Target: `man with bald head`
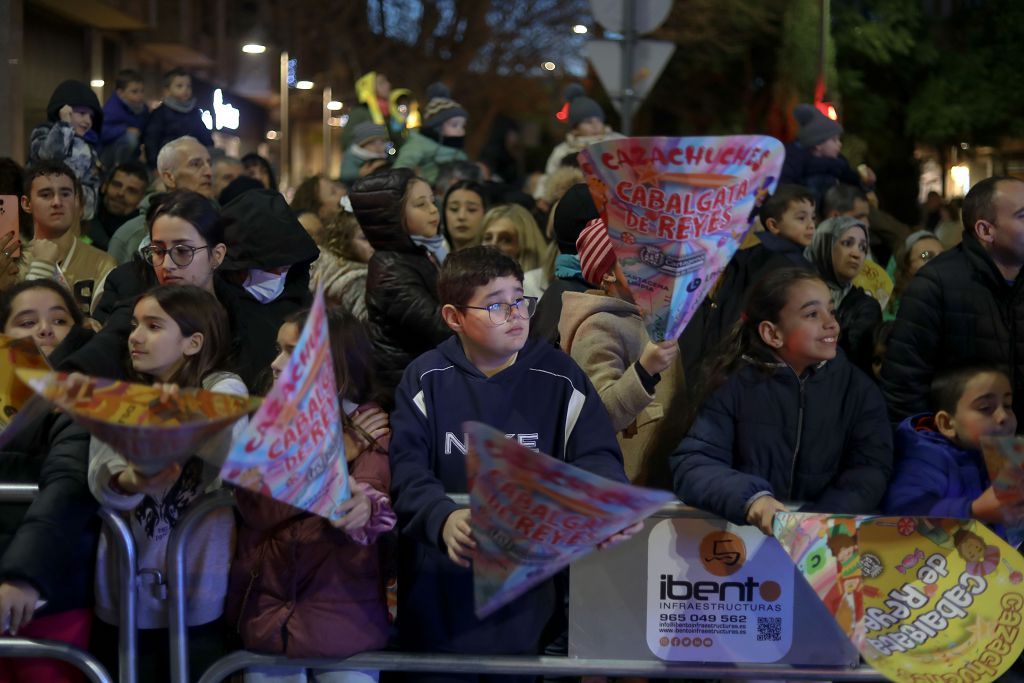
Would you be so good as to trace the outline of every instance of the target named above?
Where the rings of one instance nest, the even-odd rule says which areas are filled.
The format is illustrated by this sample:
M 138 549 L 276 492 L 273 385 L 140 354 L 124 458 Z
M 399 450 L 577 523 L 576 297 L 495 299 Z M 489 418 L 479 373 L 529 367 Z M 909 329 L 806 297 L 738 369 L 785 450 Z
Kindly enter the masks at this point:
M 213 201 L 214 194 L 213 173 L 210 154 L 207 148 L 192 136 L 184 136 L 169 142 L 160 149 L 157 159 L 157 169 L 159 178 L 167 191 L 178 190 L 190 190 L 196 192 Z M 107 252 L 120 264 L 130 261 L 148 234 L 145 217 L 150 197 L 146 197 L 140 205 L 140 215 L 126 222 L 117 231 L 111 238 Z
M 893 421 L 928 411 L 927 396 L 936 369 L 979 361 L 1002 364 L 1011 378 L 1015 413 L 1024 416 L 1024 273 L 1024 180 L 1000 175 L 980 182 L 965 197 L 962 212 L 964 234 L 962 243 L 925 264 L 911 282 L 903 296 L 882 369 L 882 383 Z

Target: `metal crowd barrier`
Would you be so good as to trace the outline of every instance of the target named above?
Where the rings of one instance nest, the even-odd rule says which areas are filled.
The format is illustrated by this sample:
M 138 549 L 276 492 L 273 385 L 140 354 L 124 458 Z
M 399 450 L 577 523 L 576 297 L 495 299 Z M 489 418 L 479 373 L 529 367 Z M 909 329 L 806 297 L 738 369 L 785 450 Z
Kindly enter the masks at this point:
M 120 640 L 119 645 L 120 683 L 136 683 L 135 665 L 136 651 L 136 569 L 136 556 L 134 543 L 129 527 L 117 514 L 102 508 L 98 514 L 112 534 L 120 568 Z M 67 662 L 80 669 L 92 683 L 112 683 L 111 675 L 91 655 L 64 643 L 20 638 L 0 638 L 0 657 L 23 658 L 52 658 Z M 38 486 L 33 484 L 15 484 L 5 483 L 0 485 L 0 503 L 31 503 L 38 492 Z
M 795 666 L 784 664 L 719 664 L 674 662 L 649 659 L 561 657 L 520 655 L 510 656 L 492 656 L 386 651 L 365 652 L 343 660 L 325 659 L 291 659 L 287 657 L 236 651 L 215 662 L 199 679 L 199 683 L 216 683 L 248 667 L 394 671 L 399 672 L 500 674 L 559 676 L 601 675 L 658 678 L 818 680 L 845 681 L 885 681 L 884 677 L 868 666 Z M 207 514 L 217 509 L 233 505 L 234 499 L 230 492 L 221 489 L 198 500 L 177 524 L 170 537 L 167 556 L 169 615 L 171 647 L 171 680 L 175 683 L 187 683 L 189 673 L 187 627 L 185 620 L 184 552 L 192 528 Z M 713 515 L 673 502 L 654 513 L 651 518 L 687 517 L 693 519 L 716 519 Z M 457 504 L 468 505 L 468 496 L 464 494 L 451 495 Z

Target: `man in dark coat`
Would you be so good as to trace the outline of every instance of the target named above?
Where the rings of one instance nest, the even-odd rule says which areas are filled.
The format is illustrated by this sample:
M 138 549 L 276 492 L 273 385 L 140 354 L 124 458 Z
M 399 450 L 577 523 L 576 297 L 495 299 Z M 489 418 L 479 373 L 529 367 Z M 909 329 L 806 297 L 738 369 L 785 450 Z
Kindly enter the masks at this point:
M 1024 277 L 1019 277 L 1024 261 L 1024 181 L 1009 177 L 993 177 L 976 184 L 964 199 L 963 210 L 964 241 L 927 264 L 911 282 L 903 296 L 882 369 L 883 388 L 893 423 L 927 410 L 927 393 L 937 367 L 982 360 L 1004 364 L 1012 381 L 1015 413 L 1024 414 Z

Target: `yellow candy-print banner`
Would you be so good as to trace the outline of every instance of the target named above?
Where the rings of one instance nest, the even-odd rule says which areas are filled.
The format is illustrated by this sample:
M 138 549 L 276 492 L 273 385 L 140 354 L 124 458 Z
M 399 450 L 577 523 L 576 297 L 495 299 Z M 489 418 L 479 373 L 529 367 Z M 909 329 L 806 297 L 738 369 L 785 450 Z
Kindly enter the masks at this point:
M 920 683 L 995 682 L 1024 651 L 1024 633 L 1021 628 L 1024 609 L 1024 558 L 984 525 L 977 521 L 906 517 L 835 516 L 800 513 L 778 513 L 775 520 L 775 535 L 870 666 L 894 681 Z

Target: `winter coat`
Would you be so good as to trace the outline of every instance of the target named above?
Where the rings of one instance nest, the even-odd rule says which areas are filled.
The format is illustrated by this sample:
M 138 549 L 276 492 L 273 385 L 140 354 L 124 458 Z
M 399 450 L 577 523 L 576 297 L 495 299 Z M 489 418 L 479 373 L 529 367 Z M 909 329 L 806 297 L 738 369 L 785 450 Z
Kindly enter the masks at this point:
M 149 193 L 143 197 L 138 208 L 138 213 L 124 221 L 110 238 L 106 248 L 108 254 L 119 264 L 129 263 L 138 254 L 138 250 L 143 241 L 148 237 L 149 232 L 145 217 L 152 202 L 159 197 L 158 193 Z
M 466 153 L 461 149 L 441 144 L 417 131 L 412 131 L 398 153 L 394 164 L 394 168 L 408 168 L 415 169 L 420 177 L 432 185 L 436 181 L 440 165 L 452 162 L 469 160 Z
M 544 342 L 529 339 L 511 366 L 488 378 L 468 361 L 459 338 L 452 338 L 415 360 L 406 370 L 396 395 L 396 407 L 391 416 L 392 498 L 399 525 L 399 597 L 398 628 L 401 647 L 421 651 L 485 654 L 537 654 L 545 624 L 564 605 L 556 603 L 554 582 L 550 578 L 482 620 L 473 615 L 473 570 L 455 565 L 448 557 L 441 533 L 448 516 L 460 507 L 446 494 L 467 492 L 464 421 L 482 421 L 524 445 L 619 483 L 626 480 L 621 457 L 608 416 L 597 393 L 581 369 L 563 352 Z
M 92 606 L 96 547 L 99 531 L 98 505 L 89 490 L 87 480 L 89 437 L 87 432 L 66 414 L 49 412 L 24 425 L 0 451 L 0 480 L 6 483 L 38 484 L 39 492 L 30 504 L 0 503 L 0 581 L 23 580 L 33 585 L 47 604 L 36 613 L 39 617 Z M 53 363 L 89 339 L 92 332 L 76 326 L 48 358 Z
M 1000 364 L 1008 368 L 1014 395 L 1014 412 L 1024 416 L 1024 277 L 1018 277 L 1012 285 L 1007 283 L 991 258 L 977 240 L 968 235 L 962 243 L 927 263 L 910 282 L 901 299 L 899 312 L 893 328 L 881 374 L 883 387 L 893 422 L 897 423 L 912 415 L 927 412 L 927 395 L 936 368 L 980 360 Z
M 884 399 L 870 378 L 848 362 L 840 349 L 835 359 L 809 369 L 801 379 L 784 363 L 746 363 L 705 401 L 688 433 L 670 459 L 676 493 L 685 502 L 738 524 L 745 524 L 747 508 L 754 497 L 765 492 L 784 502 L 803 502 L 805 510 L 844 514 L 872 513 L 882 500 L 892 467 L 892 435 L 886 420 Z
M 147 161 L 150 168 L 155 168 L 160 149 L 167 143 L 183 136 L 192 136 L 202 145 L 209 148 L 214 145 L 211 133 L 206 127 L 202 120 L 198 106 L 193 106 L 188 112 L 181 112 L 169 107 L 165 102 L 151 111 L 143 137 Z
M 340 173 L 340 180 L 348 186 L 359 178 L 360 169 L 367 163 L 371 161 L 388 160 L 388 154 L 379 155 L 375 153 L 367 151 L 356 145 L 352 145 L 347 148 L 343 158 Z
M 313 263 L 309 289 L 314 292 L 322 283 L 326 297 L 331 305 L 339 306 L 363 322 L 367 321 L 366 294 L 366 284 L 368 268 L 366 264 L 347 260 L 323 249 L 318 259 Z
M 664 411 L 677 388 L 680 373 L 675 366 L 652 378 L 637 362 L 650 339 L 644 325 L 640 309 L 634 304 L 597 292 L 564 292 L 559 329 L 561 347 L 579 364 L 597 390 L 608 413 L 622 451 L 626 473 L 631 481 L 637 481 L 642 473 L 644 452 L 649 441 L 664 415 Z
M 105 146 L 113 144 L 119 140 L 126 132 L 128 128 L 137 128 L 143 136 L 149 116 L 148 106 L 142 104 L 142 110 L 137 113 L 115 93 L 108 100 L 103 108 L 104 118 L 104 127 L 100 136 L 101 145 Z
M 862 184 L 860 176 L 843 156 L 834 158 L 812 155 L 810 150 L 795 140 L 786 145 L 784 162 L 779 184 L 797 184 L 808 188 L 815 196 L 815 207 L 821 207 L 823 199 L 828 190 L 839 184 L 852 185 L 859 188 Z
M 387 642 L 389 629 L 380 548 L 376 542 L 378 531 L 354 537 L 332 526 L 327 520 L 259 494 L 238 489 L 236 499 L 242 521 L 238 531 L 237 552 L 232 565 L 226 614 L 230 624 L 237 625 L 245 649 L 294 657 L 320 657 L 343 658 L 362 651 L 382 648 Z M 391 484 L 386 451 L 368 450 L 349 463 L 350 473 L 364 486 L 371 487 L 373 506 L 369 527 L 386 517 L 392 526 L 395 519 L 385 496 Z
M 987 470 L 981 451 L 962 449 L 936 430 L 933 414 L 922 414 L 904 420 L 897 429 L 895 439 L 896 465 L 894 474 L 885 497 L 882 513 L 894 515 L 912 515 L 968 519 L 972 517 L 971 505 L 989 485 Z
M 273 190 L 249 190 L 222 208 L 222 215 L 236 219 L 225 229 L 226 257 L 217 273 L 222 285 L 216 287 L 217 297 L 232 316 L 232 329 L 236 342 L 231 369 L 239 374 L 248 386 L 256 386 L 261 375 L 271 364 L 276 354 L 275 345 L 278 330 L 286 318 L 310 305 L 309 281 L 311 264 L 320 253 L 312 239 L 297 220 L 280 193 Z M 282 295 L 264 304 L 254 298 L 242 285 L 249 269 L 266 270 L 289 266 Z
M 694 386 L 701 376 L 701 364 L 716 351 L 720 342 L 728 337 L 733 327 L 740 317 L 747 293 L 765 275 L 775 270 L 788 267 L 799 267 L 812 272 L 815 268 L 803 255 L 803 246 L 767 231 L 757 233 L 759 244 L 737 251 L 714 287 L 685 328 L 679 339 L 684 372 L 688 385 Z
M 375 250 L 368 265 L 366 299 L 369 329 L 376 351 L 378 374 L 382 387 L 390 391 L 397 385 L 406 366 L 417 356 L 435 347 L 453 334 L 441 317 L 441 306 L 437 292 L 438 266 L 426 249 L 414 243 L 401 225 L 400 202 L 406 186 L 414 174 L 409 169 L 393 169 L 387 173 L 363 178 L 353 184 L 349 196 L 357 218 L 368 240 Z
M 846 353 L 851 362 L 866 373 L 871 374 L 874 351 L 874 330 L 882 321 L 882 312 L 878 301 L 870 296 L 861 287 L 853 286 L 842 300 L 836 314 L 840 329 L 839 345 Z
M 168 603 L 152 583 L 154 574 L 145 570 L 155 570 L 167 576 L 167 547 L 171 533 L 190 505 L 204 494 L 220 488 L 219 469 L 205 461 L 222 462 L 233 439 L 240 437 L 247 423 L 244 417 L 201 446 L 197 454 L 183 462 L 180 478 L 158 499 L 146 494 L 127 494 L 110 486 L 111 479 L 129 467 L 129 460 L 103 441 L 93 437 L 90 444 L 88 475 L 89 488 L 103 506 L 119 512 L 130 528 L 136 545 L 137 563 L 142 578 L 138 593 L 137 616 L 139 629 L 167 628 L 168 624 Z M 232 511 L 221 508 L 204 517 L 191 531 L 185 552 L 186 576 L 192 579 L 187 583 L 185 612 L 187 626 L 203 625 L 222 615 L 227 587 L 228 569 L 233 552 L 235 525 Z M 119 587 L 120 564 L 104 529 L 97 552 L 96 581 L 96 615 L 108 624 L 119 624 Z M 237 376 L 219 371 L 204 378 L 202 389 L 234 395 L 247 395 L 246 388 Z

